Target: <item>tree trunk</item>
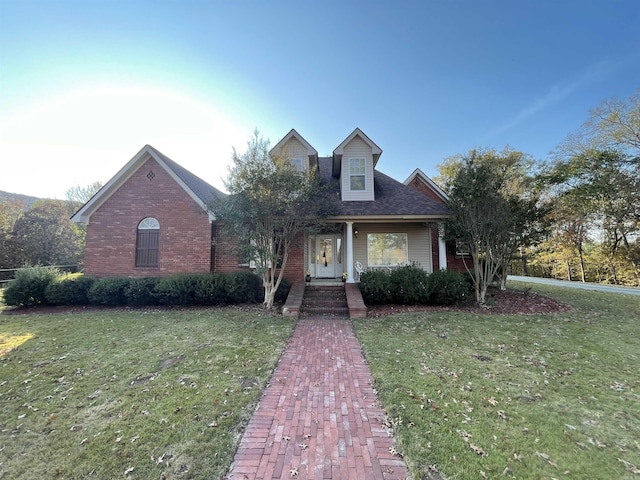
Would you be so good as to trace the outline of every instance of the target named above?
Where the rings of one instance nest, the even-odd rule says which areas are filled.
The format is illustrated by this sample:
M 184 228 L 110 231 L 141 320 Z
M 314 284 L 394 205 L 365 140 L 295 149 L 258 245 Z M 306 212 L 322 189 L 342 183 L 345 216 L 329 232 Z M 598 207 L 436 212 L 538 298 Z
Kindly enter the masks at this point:
M 579 256 L 581 275 L 581 279 L 582 283 L 586 283 L 585 265 L 583 251 L 581 244 L 580 246 L 579 244 L 578 249 Z

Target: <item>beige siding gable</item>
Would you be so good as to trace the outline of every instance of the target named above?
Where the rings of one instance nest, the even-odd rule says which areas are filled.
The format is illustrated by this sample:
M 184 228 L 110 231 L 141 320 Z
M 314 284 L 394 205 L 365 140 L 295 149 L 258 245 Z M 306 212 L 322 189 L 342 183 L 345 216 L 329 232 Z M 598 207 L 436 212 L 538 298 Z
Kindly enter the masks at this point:
M 302 159 L 302 166 L 304 170 L 309 170 L 309 160 L 307 148 L 296 138 L 292 137 L 282 146 L 281 154 L 285 156 L 288 160 L 295 159 Z
M 341 196 L 343 201 L 374 201 L 374 179 L 373 174 L 374 170 L 372 148 L 357 135 L 345 146 L 343 150 L 341 170 L 341 188 L 342 194 Z M 350 159 L 363 159 L 365 167 L 364 176 L 365 190 L 351 190 L 350 163 Z

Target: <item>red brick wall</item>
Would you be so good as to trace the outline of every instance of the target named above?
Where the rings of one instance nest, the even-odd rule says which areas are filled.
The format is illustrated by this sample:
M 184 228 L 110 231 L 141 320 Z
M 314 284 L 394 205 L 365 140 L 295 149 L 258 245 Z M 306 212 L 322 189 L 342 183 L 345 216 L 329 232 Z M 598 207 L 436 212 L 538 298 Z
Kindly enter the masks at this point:
M 227 233 L 223 231 L 221 225 L 216 226 L 217 233 L 215 242 L 214 269 L 215 272 L 227 273 L 242 270 L 248 270 L 249 267 L 238 265 L 239 261 L 235 248 L 235 243 L 233 238 Z M 303 241 L 304 235 L 300 234 L 295 243 L 290 250 L 284 276 L 291 282 L 303 281 L 305 273 Z
M 440 196 L 433 191 L 431 187 L 424 183 L 420 178 L 416 176 L 409 185 L 412 188 L 422 193 L 431 199 L 439 203 L 444 203 Z
M 147 276 L 161 276 L 182 272 L 208 272 L 211 268 L 211 225 L 206 213 L 153 159 L 149 159 L 114 193 L 94 212 L 89 221 L 84 263 L 86 274 L 99 277 L 114 276 L 142 277 Z M 138 222 L 146 217 L 155 217 L 160 225 L 158 268 L 135 267 L 135 248 Z M 151 170 L 155 175 L 151 181 L 146 176 Z

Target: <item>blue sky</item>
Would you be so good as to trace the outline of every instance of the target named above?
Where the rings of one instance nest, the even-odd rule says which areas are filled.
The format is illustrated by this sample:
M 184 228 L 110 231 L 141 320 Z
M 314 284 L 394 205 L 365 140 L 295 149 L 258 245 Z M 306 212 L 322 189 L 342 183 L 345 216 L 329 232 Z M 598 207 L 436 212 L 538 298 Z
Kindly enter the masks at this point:
M 640 85 L 640 4 L 637 0 L 523 1 L 503 0 L 345 1 L 262 1 L 0 0 L 0 190 L 62 199 L 68 187 L 109 180 L 147 142 L 204 179 L 220 187 L 234 146 L 241 152 L 255 127 L 274 144 L 293 127 L 323 155 L 328 155 L 357 126 L 384 150 L 377 169 L 402 181 L 417 167 L 433 177 L 443 159 L 479 146 L 500 149 L 507 145 L 542 159 L 587 119 L 589 110 L 606 98 L 628 99 Z

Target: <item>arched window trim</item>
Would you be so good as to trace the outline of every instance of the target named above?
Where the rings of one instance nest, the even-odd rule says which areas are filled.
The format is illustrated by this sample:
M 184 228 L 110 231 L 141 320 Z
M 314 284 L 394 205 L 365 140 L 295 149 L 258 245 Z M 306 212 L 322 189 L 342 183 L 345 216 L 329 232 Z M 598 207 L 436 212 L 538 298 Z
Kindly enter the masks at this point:
M 142 219 L 138 225 L 138 229 L 140 230 L 153 229 L 159 229 L 160 227 L 158 220 L 152 217 L 147 217 L 143 219 Z
M 137 230 L 136 241 L 135 267 L 158 267 L 159 233 L 160 225 L 157 219 L 150 217 L 146 217 L 139 222 Z

